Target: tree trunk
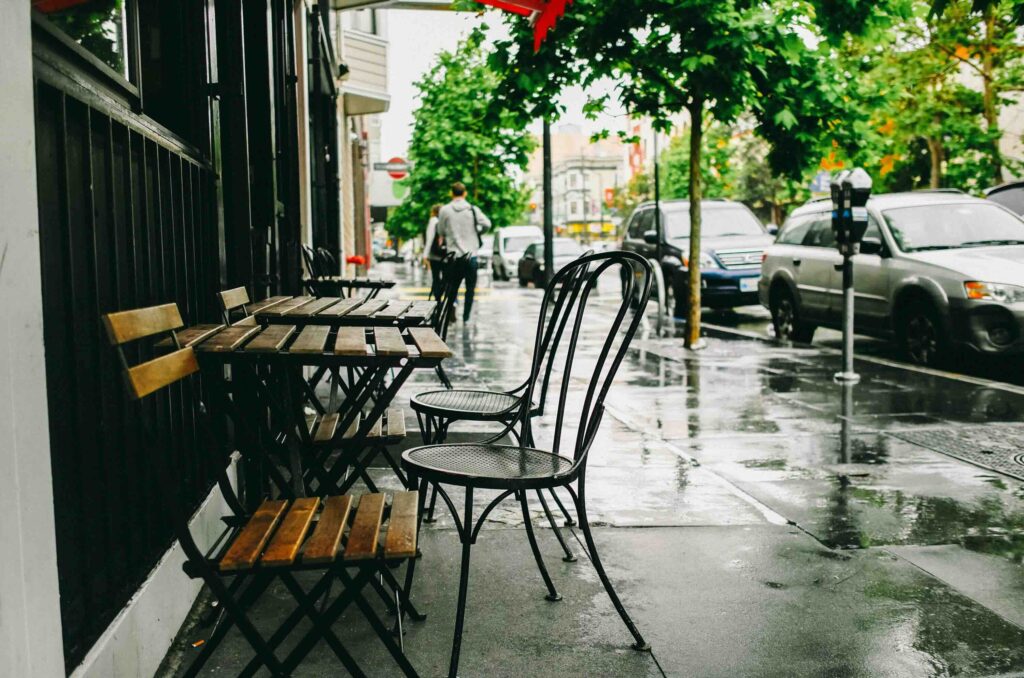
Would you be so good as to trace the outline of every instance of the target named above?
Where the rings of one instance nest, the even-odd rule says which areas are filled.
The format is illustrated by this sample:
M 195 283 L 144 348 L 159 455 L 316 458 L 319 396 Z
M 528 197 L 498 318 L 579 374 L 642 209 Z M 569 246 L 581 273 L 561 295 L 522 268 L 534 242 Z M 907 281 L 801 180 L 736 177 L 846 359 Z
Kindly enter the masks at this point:
M 941 139 L 936 137 L 927 137 L 926 141 L 929 152 L 930 160 L 930 171 L 929 188 L 934 189 L 941 188 L 942 176 L 942 164 L 944 160 L 944 150 Z
M 985 12 L 985 37 L 983 42 L 981 66 L 983 85 L 983 112 L 986 123 L 986 129 L 991 134 L 993 172 L 996 185 L 1003 182 L 1000 144 L 1001 140 L 1001 134 L 999 129 L 997 93 L 994 79 L 994 70 L 993 53 L 995 25 L 995 12 L 990 6 Z
M 688 267 L 688 302 L 687 325 L 685 340 L 685 348 L 692 348 L 699 344 L 700 336 L 701 308 L 701 284 L 700 267 L 701 241 L 701 212 L 702 184 L 701 165 L 703 109 L 703 98 L 695 93 L 689 108 L 691 121 L 689 171 L 689 197 L 690 233 Z

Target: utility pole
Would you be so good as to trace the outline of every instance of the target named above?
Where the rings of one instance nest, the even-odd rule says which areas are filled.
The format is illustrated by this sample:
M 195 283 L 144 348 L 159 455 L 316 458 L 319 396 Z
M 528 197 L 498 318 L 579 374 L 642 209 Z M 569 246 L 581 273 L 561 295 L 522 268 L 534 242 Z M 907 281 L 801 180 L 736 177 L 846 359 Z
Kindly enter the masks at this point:
M 545 276 L 548 282 L 554 276 L 553 246 L 554 230 L 552 208 L 553 210 L 552 181 L 551 134 L 549 121 L 546 117 L 543 122 L 543 204 L 544 266 Z

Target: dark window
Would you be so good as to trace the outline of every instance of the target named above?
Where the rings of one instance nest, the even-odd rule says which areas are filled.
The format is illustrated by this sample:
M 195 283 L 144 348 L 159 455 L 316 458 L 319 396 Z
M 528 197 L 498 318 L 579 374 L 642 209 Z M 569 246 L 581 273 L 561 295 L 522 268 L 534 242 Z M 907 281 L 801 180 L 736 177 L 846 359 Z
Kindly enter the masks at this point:
M 124 0 L 29 0 L 34 10 L 43 15 L 49 23 L 123 77 L 128 78 L 128 42 L 126 28 L 128 24 Z
M 823 218 L 819 217 L 812 222 L 808 230 L 804 240 L 803 245 L 813 247 L 818 247 L 835 248 L 835 239 L 831 222 L 831 217 L 828 216 Z
M 785 223 L 781 232 L 778 237 L 777 242 L 781 244 L 799 245 L 802 244 L 809 228 L 814 222 L 813 217 L 804 215 L 791 218 Z
M 645 231 L 649 230 L 653 230 L 653 219 L 654 213 L 653 209 L 648 208 L 635 213 L 631 222 L 628 233 L 628 238 L 641 240 Z

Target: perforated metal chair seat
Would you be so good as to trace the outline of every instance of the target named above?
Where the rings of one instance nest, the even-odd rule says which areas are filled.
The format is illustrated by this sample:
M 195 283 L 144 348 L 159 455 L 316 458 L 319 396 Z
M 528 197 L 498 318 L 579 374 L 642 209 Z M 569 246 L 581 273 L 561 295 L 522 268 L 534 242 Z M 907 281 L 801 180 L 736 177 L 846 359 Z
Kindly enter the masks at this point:
M 514 412 L 520 403 L 521 397 L 498 391 L 468 390 L 455 389 L 453 390 L 440 390 L 421 393 L 411 398 L 411 406 L 416 410 L 438 416 L 462 419 L 480 419 L 484 420 L 503 419 L 505 415 Z
M 420 446 L 403 452 L 403 466 L 413 471 L 419 477 L 451 484 L 496 489 L 510 489 L 547 487 L 567 482 L 575 475 L 572 459 L 541 450 L 516 446 L 478 443 L 461 443 Z

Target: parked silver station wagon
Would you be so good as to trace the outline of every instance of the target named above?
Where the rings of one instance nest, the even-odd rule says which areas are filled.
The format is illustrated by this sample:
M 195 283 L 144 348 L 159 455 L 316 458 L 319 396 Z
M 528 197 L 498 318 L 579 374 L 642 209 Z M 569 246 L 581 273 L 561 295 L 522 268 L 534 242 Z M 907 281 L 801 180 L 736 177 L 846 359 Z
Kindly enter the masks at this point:
M 929 365 L 942 364 L 956 348 L 967 347 L 986 354 L 1024 354 L 1024 220 L 997 204 L 953 191 L 927 191 L 874 195 L 868 202 L 869 224 L 860 253 L 854 257 L 855 331 L 861 334 L 896 338 L 913 362 Z M 777 337 L 809 343 L 817 326 L 840 328 L 842 305 L 841 256 L 836 249 L 831 224 L 831 202 L 827 199 L 810 202 L 794 211 L 765 255 L 759 286 L 759 301 L 770 310 Z

